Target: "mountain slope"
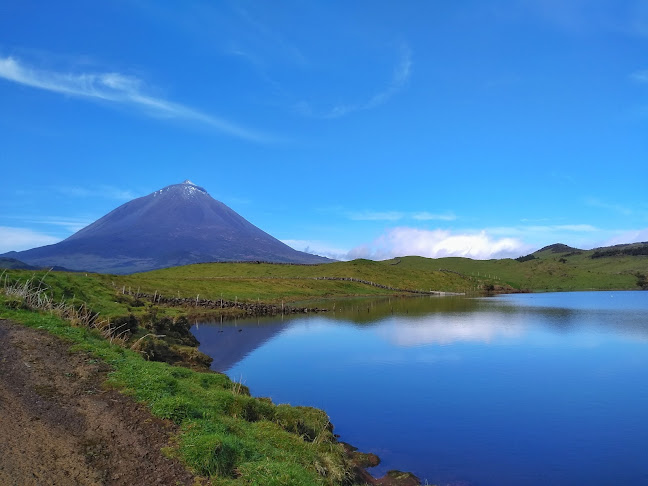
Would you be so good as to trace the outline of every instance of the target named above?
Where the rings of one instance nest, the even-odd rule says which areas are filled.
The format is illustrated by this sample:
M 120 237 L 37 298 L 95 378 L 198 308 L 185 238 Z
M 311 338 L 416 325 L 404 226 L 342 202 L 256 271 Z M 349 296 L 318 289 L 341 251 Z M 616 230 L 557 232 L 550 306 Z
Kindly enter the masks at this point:
M 130 273 L 193 263 L 216 261 L 258 261 L 313 264 L 331 261 L 325 258 L 297 251 L 256 227 L 224 204 L 214 199 L 202 188 L 188 181 L 181 184 L 170 185 L 149 195 L 128 202 L 61 242 L 55 244 L 20 252 L 12 252 L 5 255 L 36 266 L 57 265 L 72 269 L 108 273 Z

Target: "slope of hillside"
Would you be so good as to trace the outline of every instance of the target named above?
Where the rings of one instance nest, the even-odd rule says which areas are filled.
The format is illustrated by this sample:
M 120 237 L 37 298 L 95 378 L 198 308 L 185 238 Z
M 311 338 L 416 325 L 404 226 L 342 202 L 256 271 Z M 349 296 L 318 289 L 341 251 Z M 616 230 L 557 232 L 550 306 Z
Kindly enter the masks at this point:
M 17 259 L 33 266 L 59 266 L 75 270 L 122 274 L 201 262 L 224 261 L 259 261 L 302 263 L 310 264 L 331 261 L 325 258 L 297 251 L 256 227 L 224 204 L 214 199 L 202 188 L 188 181 L 181 184 L 171 185 L 144 197 L 138 198 L 123 205 L 61 242 L 55 244 L 20 252 L 11 252 L 3 256 Z
M 464 258 L 444 258 L 432 260 L 415 257 L 404 258 L 401 263 L 413 268 L 443 268 L 458 272 L 464 275 L 492 278 L 518 289 L 527 289 L 535 291 L 638 289 L 644 288 L 648 269 L 648 255 L 641 254 L 642 244 L 621 245 L 627 251 L 609 251 L 619 247 L 598 248 L 591 250 L 580 250 L 558 244 L 546 247 L 518 261 L 510 259 L 494 260 L 472 260 Z

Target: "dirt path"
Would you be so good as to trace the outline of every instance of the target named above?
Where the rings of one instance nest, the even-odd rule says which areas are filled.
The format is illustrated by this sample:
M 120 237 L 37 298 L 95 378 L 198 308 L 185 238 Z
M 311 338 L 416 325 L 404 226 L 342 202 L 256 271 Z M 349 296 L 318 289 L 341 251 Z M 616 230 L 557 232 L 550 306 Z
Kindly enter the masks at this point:
M 165 458 L 159 450 L 168 444 L 169 436 L 174 430 L 172 425 L 152 417 L 145 408 L 114 391 L 104 391 L 101 386 L 109 370 L 107 366 L 83 353 L 70 353 L 68 344 L 47 333 L 0 320 L 0 484 L 8 486 L 127 485 L 191 485 L 195 480 L 177 461 Z

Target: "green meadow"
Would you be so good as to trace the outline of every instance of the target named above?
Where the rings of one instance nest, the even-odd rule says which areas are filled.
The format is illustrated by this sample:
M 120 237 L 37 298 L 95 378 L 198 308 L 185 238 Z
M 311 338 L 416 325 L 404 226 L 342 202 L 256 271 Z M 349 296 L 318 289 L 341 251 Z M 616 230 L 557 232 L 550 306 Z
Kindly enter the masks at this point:
M 478 260 L 457 257 L 434 259 L 410 256 L 383 261 L 358 260 L 317 265 L 290 265 L 259 263 L 204 263 L 128 275 L 112 275 L 75 272 L 54 272 L 19 270 L 7 270 L 2 278 L 43 280 L 57 300 L 84 302 L 101 315 L 108 317 L 142 313 L 148 309 L 136 297 L 143 294 L 217 301 L 259 302 L 275 304 L 327 300 L 359 296 L 383 296 L 405 293 L 401 291 L 478 293 L 487 290 L 512 291 L 635 290 L 645 288 L 648 271 L 648 255 L 613 254 L 594 257 L 597 250 L 581 251 L 555 245 L 522 259 Z

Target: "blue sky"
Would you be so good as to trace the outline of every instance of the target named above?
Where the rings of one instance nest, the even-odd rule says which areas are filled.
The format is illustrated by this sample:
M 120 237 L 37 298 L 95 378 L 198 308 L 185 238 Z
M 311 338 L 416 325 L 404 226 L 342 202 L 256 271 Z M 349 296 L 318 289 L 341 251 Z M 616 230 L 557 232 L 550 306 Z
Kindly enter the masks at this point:
M 583 248 L 648 239 L 648 2 L 611 0 L 405 1 L 276 1 L 169 2 L 142 0 L 32 2 L 27 0 L 0 4 L 0 164 L 3 189 L 0 193 L 0 251 L 19 250 L 59 241 L 123 203 L 189 178 L 259 227 L 296 248 L 339 258 L 367 257 L 380 259 L 398 255 L 494 257 L 519 256 L 557 241 Z

